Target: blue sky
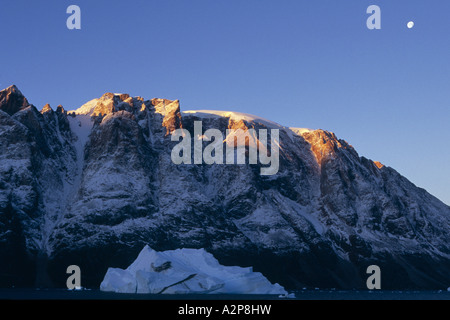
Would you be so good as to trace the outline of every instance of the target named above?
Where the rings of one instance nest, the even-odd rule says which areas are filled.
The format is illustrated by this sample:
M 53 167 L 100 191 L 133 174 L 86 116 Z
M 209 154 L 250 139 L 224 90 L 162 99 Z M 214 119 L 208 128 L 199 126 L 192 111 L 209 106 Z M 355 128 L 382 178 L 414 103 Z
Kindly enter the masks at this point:
M 360 154 L 394 168 L 418 185 L 450 205 L 450 25 L 449 21 L 450 1 L 327 0 L 134 0 L 122 1 L 50 0 L 46 1 L 2 0 L 0 11 L 0 29 L 2 34 L 0 84 L 1 89 L 15 83 L 29 100 L 40 109 L 47 102 L 54 108 L 59 104 L 70 110 L 106 92 L 124 92 L 149 98 L 180 99 L 182 110 L 195 109 L 232 110 L 258 115 L 288 126 L 326 129 L 352 144 Z M 381 7 L 382 30 L 366 29 L 366 9 L 371 3 Z M 66 9 L 71 3 L 81 7 L 81 30 L 67 30 L 66 25 Z M 412 19 L 415 23 L 414 28 L 408 29 L 405 24 Z

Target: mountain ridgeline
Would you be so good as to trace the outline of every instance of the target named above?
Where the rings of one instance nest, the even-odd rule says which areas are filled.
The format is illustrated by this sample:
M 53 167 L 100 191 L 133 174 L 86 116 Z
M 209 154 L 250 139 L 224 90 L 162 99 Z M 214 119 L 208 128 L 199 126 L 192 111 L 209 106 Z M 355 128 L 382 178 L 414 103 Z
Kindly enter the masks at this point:
M 441 289 L 450 286 L 450 207 L 406 179 L 393 169 L 360 156 L 351 145 L 327 131 L 284 127 L 258 117 L 232 112 L 182 112 L 178 101 L 159 99 L 146 100 L 124 94 L 107 93 L 74 111 L 65 111 L 61 105 L 54 111 L 48 104 L 39 112 L 14 85 L 0 92 L 0 287 L 65 287 L 68 265 L 80 266 L 83 286 L 98 288 L 108 267 L 126 268 L 146 245 L 159 251 L 181 248 L 203 248 L 225 265 L 252 266 L 270 280 L 292 290 L 305 287 L 336 288 L 366 288 L 367 266 L 380 266 L 382 289 Z M 178 142 L 171 140 L 171 133 L 180 127 L 193 133 L 195 121 L 202 121 L 203 129 L 218 129 L 225 135 L 227 129 L 279 129 L 279 172 L 267 177 L 260 174 L 260 164 L 229 165 L 175 164 L 171 161 L 171 151 Z

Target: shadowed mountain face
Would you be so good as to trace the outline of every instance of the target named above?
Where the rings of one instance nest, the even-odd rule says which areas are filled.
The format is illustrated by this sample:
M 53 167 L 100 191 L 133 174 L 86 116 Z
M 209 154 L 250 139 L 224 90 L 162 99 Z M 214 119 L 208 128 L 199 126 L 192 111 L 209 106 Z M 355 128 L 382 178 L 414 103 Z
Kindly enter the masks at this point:
M 367 266 L 374 264 L 381 267 L 382 289 L 445 288 L 450 285 L 450 208 L 424 190 L 417 187 L 391 168 L 359 156 L 352 146 L 328 131 L 287 128 L 266 120 L 238 113 L 214 112 L 181 112 L 179 102 L 162 99 L 146 100 L 124 94 L 106 94 L 89 102 L 75 112 L 66 112 L 60 105 L 55 112 L 48 105 L 40 111 L 30 104 L 17 88 L 13 86 L 0 92 L 0 286 L 65 286 L 67 265 L 77 265 L 81 267 L 83 287 L 98 287 L 108 267 L 127 267 L 146 244 L 158 251 L 180 248 L 204 248 L 225 265 L 253 266 L 270 280 L 291 289 L 305 287 L 366 288 Z M 171 142 L 171 133 L 180 127 L 194 133 L 194 121 L 201 121 L 204 130 L 219 129 L 226 138 L 226 129 L 279 129 L 280 163 L 278 173 L 269 177 L 260 174 L 260 165 L 174 164 L 171 159 L 172 148 L 179 142 Z

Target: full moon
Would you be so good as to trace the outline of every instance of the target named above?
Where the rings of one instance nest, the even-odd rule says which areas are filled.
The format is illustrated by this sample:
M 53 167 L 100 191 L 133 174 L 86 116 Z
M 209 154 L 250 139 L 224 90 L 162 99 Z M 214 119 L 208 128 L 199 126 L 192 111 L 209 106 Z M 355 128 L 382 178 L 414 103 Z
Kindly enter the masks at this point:
M 407 27 L 410 29 L 414 27 L 414 22 L 413 21 L 409 21 L 407 24 Z

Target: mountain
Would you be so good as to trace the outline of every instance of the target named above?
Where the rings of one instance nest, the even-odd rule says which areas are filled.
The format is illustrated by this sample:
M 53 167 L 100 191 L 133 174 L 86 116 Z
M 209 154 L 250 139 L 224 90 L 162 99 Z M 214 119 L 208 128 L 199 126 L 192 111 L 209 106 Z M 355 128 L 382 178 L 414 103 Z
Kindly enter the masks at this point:
M 74 111 L 66 111 L 61 105 L 54 111 L 48 104 L 39 112 L 14 85 L 0 92 L 0 286 L 65 286 L 67 265 L 78 265 L 82 269 L 82 286 L 98 288 L 108 267 L 127 268 L 145 245 L 159 251 L 202 247 L 224 265 L 251 266 L 270 280 L 290 289 L 309 287 L 334 288 L 366 288 L 367 266 L 375 264 L 381 268 L 382 289 L 441 289 L 450 286 L 450 207 L 409 181 L 391 168 L 360 156 L 352 146 L 329 131 L 285 127 L 271 121 L 243 113 L 211 111 L 181 111 L 178 100 L 154 99 L 148 100 L 123 94 L 107 93 Z M 228 129 L 279 129 L 279 171 L 273 175 L 260 175 L 261 164 L 226 165 L 214 164 L 174 164 L 171 159 L 172 148 L 179 143 L 170 139 L 174 130 L 182 128 L 193 133 L 195 121 L 202 121 L 203 130 L 218 129 L 225 137 Z

